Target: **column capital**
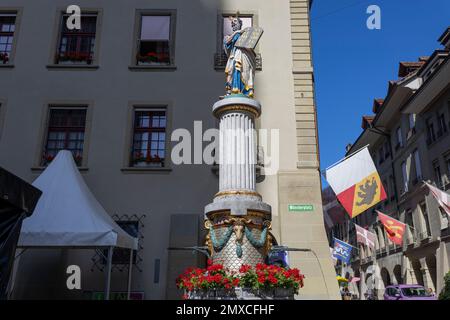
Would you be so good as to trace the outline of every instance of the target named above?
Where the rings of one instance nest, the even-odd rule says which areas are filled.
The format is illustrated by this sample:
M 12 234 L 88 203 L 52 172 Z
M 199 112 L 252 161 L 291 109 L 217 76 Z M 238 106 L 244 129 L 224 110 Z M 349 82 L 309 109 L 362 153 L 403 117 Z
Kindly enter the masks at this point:
M 261 113 L 261 104 L 256 100 L 242 96 L 236 95 L 238 96 L 228 96 L 223 99 L 216 102 L 213 107 L 213 113 L 218 119 L 224 112 L 231 111 L 235 111 L 248 112 L 254 115 L 256 119 Z

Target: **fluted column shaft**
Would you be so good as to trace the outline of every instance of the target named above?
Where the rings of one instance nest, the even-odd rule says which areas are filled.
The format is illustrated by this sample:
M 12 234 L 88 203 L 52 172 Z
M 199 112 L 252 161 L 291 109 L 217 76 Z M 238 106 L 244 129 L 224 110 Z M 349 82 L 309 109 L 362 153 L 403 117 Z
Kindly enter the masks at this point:
M 254 116 L 245 112 L 232 112 L 224 113 L 220 118 L 220 133 L 219 152 L 220 156 L 219 181 L 219 191 L 242 190 L 255 191 L 255 184 L 256 174 L 255 170 L 256 160 L 256 145 L 254 125 Z

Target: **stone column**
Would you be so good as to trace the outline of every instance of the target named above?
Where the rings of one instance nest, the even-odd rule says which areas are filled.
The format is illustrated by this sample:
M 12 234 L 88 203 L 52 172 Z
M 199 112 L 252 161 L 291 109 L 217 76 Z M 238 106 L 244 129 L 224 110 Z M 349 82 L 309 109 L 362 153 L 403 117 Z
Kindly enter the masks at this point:
M 254 120 L 252 114 L 246 113 L 230 112 L 223 115 L 220 120 L 220 129 L 221 135 L 220 140 L 219 161 L 220 165 L 219 176 L 219 192 L 223 193 L 234 190 L 238 190 L 256 193 L 255 178 L 256 152 L 255 139 Z
M 215 103 L 213 107 L 213 113 L 219 120 L 220 135 L 219 144 L 219 191 L 215 196 L 213 202 L 205 207 L 205 227 L 209 229 L 208 245 L 214 262 L 222 263 L 226 267 L 232 270 L 237 270 L 243 264 L 255 265 L 263 262 L 270 248 L 271 241 L 269 233 L 271 226 L 271 207 L 262 201 L 262 197 L 256 192 L 256 144 L 255 119 L 261 115 L 261 105 L 257 101 L 241 95 L 231 95 Z
M 441 292 L 445 285 L 444 281 L 444 277 L 449 270 L 449 261 L 447 251 L 447 246 L 445 242 L 441 242 L 439 247 L 436 252 L 437 264 L 436 262 L 437 268 L 436 272 L 437 276 L 437 284 L 436 293 L 438 294 Z
M 359 290 L 359 300 L 366 300 L 365 295 L 366 291 L 367 293 L 366 278 L 366 274 L 365 272 L 361 267 L 360 272 Z
M 405 256 L 406 275 L 405 284 L 417 284 L 418 282 L 418 280 L 416 278 L 414 269 L 411 261 L 409 257 Z
M 435 289 L 431 276 L 428 266 L 426 262 L 426 258 L 421 258 L 420 261 L 421 269 L 424 285 L 424 287 L 433 289 L 434 292 L 435 290 Z

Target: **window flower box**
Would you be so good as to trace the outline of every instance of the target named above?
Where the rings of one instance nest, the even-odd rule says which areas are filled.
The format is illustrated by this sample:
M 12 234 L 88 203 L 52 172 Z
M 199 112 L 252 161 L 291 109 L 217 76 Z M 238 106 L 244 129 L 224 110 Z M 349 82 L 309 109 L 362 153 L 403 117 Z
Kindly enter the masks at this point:
M 91 54 L 87 52 L 64 52 L 66 53 L 61 53 L 57 54 L 56 58 L 56 62 L 59 64 L 88 64 L 88 65 L 92 64 L 93 60 Z
M 9 62 L 9 58 L 8 53 L 0 53 L 0 63 L 5 64 L 7 64 Z
M 170 63 L 170 58 L 168 53 L 162 53 L 150 52 L 145 55 L 137 54 L 137 58 L 138 64 L 160 65 L 162 64 L 167 65 L 171 64 Z
M 138 167 L 159 167 L 163 166 L 164 160 L 157 155 L 144 157 L 141 153 L 137 153 L 134 157 L 133 161 L 133 166 Z

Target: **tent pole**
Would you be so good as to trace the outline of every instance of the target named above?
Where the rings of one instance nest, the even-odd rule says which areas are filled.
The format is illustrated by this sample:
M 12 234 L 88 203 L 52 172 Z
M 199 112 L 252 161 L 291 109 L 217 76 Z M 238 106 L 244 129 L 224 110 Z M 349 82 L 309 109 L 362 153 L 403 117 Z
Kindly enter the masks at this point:
M 17 273 L 19 265 L 20 260 L 20 256 L 27 250 L 27 248 L 21 249 L 23 248 L 16 248 L 16 249 L 19 253 L 18 255 L 14 257 L 14 259 L 12 263 L 12 273 L 9 282 L 7 290 L 7 298 L 9 301 L 12 297 L 13 292 Z
M 111 245 L 108 250 L 107 262 L 106 279 L 106 285 L 104 297 L 105 300 L 109 300 L 110 296 L 110 288 L 111 278 L 112 258 L 113 252 L 113 248 Z
M 133 261 L 133 257 L 134 253 L 133 249 L 130 249 L 130 259 L 129 264 L 128 279 L 127 296 L 127 300 L 130 300 L 131 286 L 132 273 Z

